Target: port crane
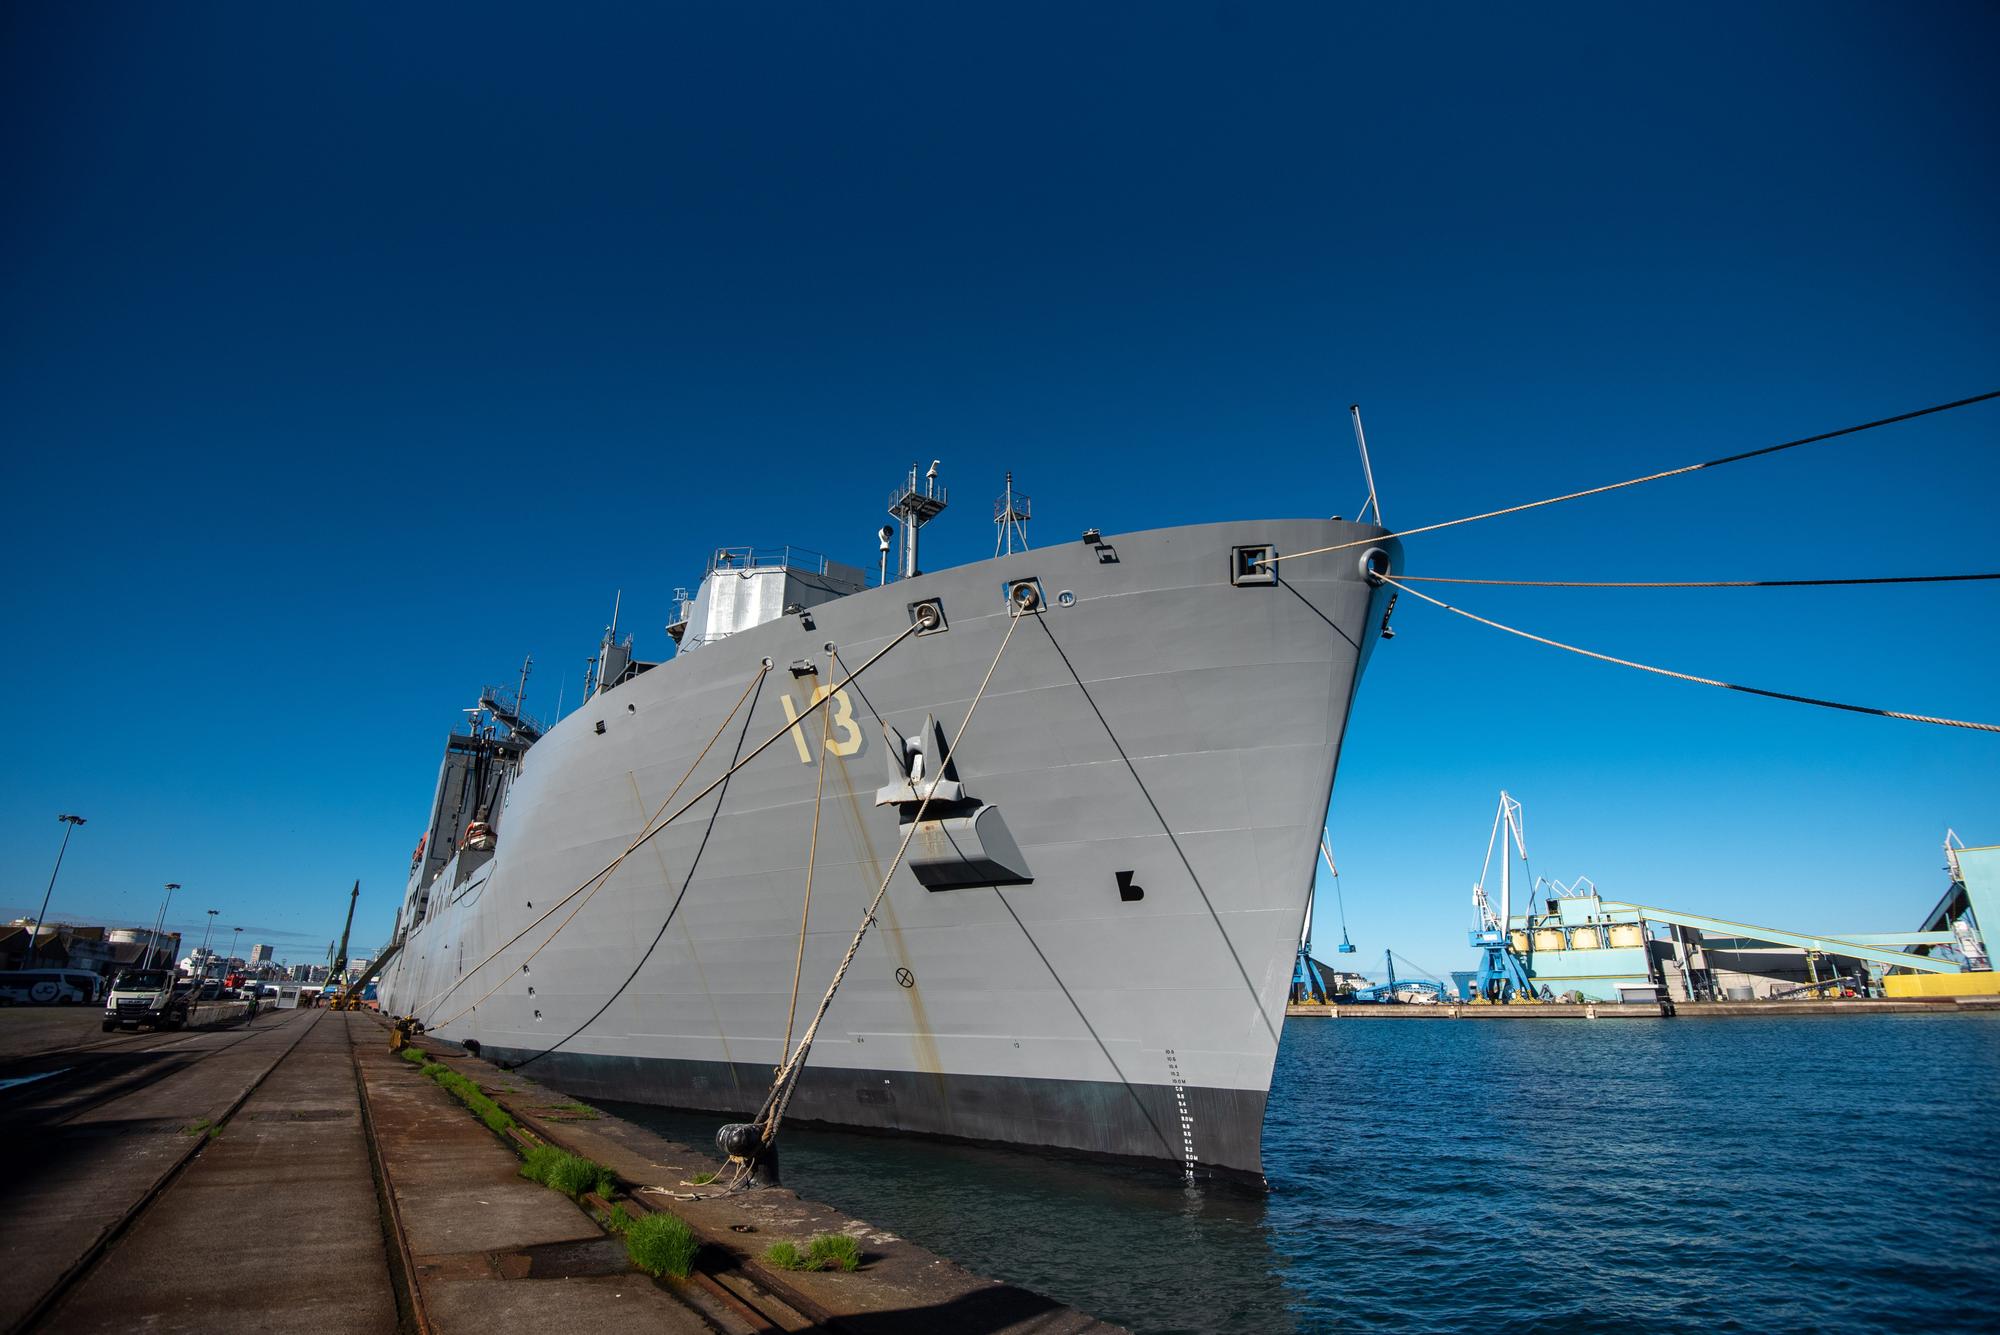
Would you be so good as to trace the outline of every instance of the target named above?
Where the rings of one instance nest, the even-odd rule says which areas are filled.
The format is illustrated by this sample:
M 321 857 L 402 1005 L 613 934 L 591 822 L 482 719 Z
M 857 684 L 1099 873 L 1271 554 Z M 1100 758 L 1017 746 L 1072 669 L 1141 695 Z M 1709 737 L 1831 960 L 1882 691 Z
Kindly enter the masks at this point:
M 1290 994 L 1293 1003 L 1323 1004 L 1333 999 L 1335 990 L 1329 986 L 1322 967 L 1312 954 L 1312 924 L 1315 898 L 1309 893 L 1300 947 L 1296 956 Z M 1319 844 L 1320 856 L 1332 877 L 1340 913 L 1342 940 L 1335 950 L 1343 954 L 1355 954 L 1355 948 L 1349 939 L 1344 914 L 1344 899 L 1341 895 L 1338 872 L 1323 834 Z
M 1521 804 L 1502 790 L 1481 875 L 1472 892 L 1477 925 L 1469 934 L 1469 942 L 1481 952 L 1468 1000 L 1500 1003 L 1534 1000 L 1534 992 L 1520 954 L 1515 951 L 1509 929 L 1511 913 L 1511 866 L 1516 853 L 1527 872 L 1527 862 Z M 1485 885 L 1492 870 L 1496 845 L 1499 856 L 1499 908 L 1496 915 Z

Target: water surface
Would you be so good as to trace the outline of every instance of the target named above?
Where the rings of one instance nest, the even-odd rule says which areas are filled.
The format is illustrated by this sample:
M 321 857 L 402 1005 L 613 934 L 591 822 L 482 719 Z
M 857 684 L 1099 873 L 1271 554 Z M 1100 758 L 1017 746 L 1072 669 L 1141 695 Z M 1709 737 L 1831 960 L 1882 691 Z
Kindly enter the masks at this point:
M 1900 1016 L 1651 1021 L 1416 1021 L 1293 1019 L 1286 1024 L 1264 1136 L 1269 1195 L 1177 1181 L 1169 1170 L 1078 1163 L 1014 1152 L 789 1128 L 783 1138 L 785 1183 L 962 1262 L 1145 1332 L 1502 1331 L 1992 1330 L 2000 1253 L 2000 1016 Z M 704 1144 L 716 1121 L 626 1106 L 618 1111 L 684 1141 Z

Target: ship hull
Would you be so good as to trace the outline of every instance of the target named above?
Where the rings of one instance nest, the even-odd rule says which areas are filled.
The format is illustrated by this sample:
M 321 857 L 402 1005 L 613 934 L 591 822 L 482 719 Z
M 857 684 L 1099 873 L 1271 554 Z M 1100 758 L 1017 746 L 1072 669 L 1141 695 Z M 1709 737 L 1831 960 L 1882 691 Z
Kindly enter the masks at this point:
M 913 1072 L 898 1068 L 816 1067 L 808 1064 L 787 1109 L 786 1124 L 894 1133 L 977 1144 L 1055 1150 L 1092 1158 L 1178 1162 L 1198 1174 L 1255 1177 L 1267 1094 L 1262 1090 L 1183 1087 L 1101 1080 L 1051 1079 L 958 1072 Z M 770 1090 L 770 1066 L 646 1057 L 613 1057 L 557 1051 L 528 1068 L 537 1080 L 579 1098 L 655 1105 L 736 1120 L 755 1113 Z M 1188 1162 L 1181 1132 L 1184 1114 L 1196 1129 L 1198 1154 Z M 483 1056 L 508 1063 L 533 1054 L 533 1050 L 484 1049 Z
M 498 851 L 474 873 L 456 863 L 412 894 L 405 921 L 422 916 L 381 987 L 384 1004 L 582 1096 L 743 1113 L 761 1104 L 787 1040 L 804 1032 L 878 884 L 895 867 L 879 916 L 821 1026 L 789 1115 L 806 1121 L 1168 1161 L 1199 1171 L 1260 1172 L 1259 1137 L 1291 968 L 1342 735 L 1382 598 L 1360 573 L 1361 548 L 1282 566 L 1278 583 L 1240 587 L 1230 575 L 1236 546 L 1265 543 L 1283 553 L 1379 536 L 1379 530 L 1328 521 L 1273 521 L 1168 529 L 1021 553 L 860 593 L 697 648 L 590 700 L 530 748 L 497 821 Z M 1026 873 L 1017 883 L 927 888 L 898 857 L 907 809 L 877 803 L 905 737 L 920 737 L 935 717 L 966 796 L 996 811 Z M 900 640 L 816 713 L 813 688 L 837 683 L 902 633 L 921 599 L 942 605 L 946 629 Z M 1037 581 L 1043 610 L 1017 618 L 1006 591 L 1022 579 Z M 655 812 L 686 811 L 620 861 Z M 809 858 L 814 872 L 802 967 L 797 967 Z M 960 725 L 990 666 L 993 676 L 968 728 Z M 820 773 L 821 724 L 833 746 Z

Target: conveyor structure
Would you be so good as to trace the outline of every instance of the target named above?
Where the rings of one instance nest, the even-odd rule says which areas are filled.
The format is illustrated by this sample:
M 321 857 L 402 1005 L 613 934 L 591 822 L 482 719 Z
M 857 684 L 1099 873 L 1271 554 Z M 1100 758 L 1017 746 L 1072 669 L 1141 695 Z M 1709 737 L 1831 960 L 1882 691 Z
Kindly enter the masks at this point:
M 1745 1000 L 1877 991 L 1890 996 L 1949 996 L 2000 993 L 1981 922 L 2000 923 L 2000 846 L 1967 849 L 1948 833 L 1945 850 L 1951 885 L 1918 930 L 1886 933 L 1825 932 L 1759 925 L 1714 915 L 1602 897 L 1588 877 L 1571 883 L 1540 879 L 1527 912 L 1512 914 L 1507 870 L 1514 854 L 1526 860 L 1518 805 L 1503 793 L 1488 854 L 1501 853 L 1500 912 L 1489 907 L 1484 869 L 1473 896 L 1479 920 L 1470 942 L 1480 953 L 1478 971 L 1455 975 L 1461 1000 L 1499 1002 L 1522 1000 L 1653 1001 Z

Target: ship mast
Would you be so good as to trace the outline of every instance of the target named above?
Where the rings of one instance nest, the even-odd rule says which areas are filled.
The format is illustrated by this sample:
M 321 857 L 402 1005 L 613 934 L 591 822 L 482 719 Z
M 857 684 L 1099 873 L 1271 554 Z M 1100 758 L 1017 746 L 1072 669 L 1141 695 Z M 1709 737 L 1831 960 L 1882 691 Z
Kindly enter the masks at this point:
M 1026 527 L 1031 515 L 1030 497 L 1015 492 L 1012 472 L 1008 471 L 1005 476 L 1004 493 L 995 503 L 994 520 L 997 530 L 994 556 L 1013 553 L 1015 538 L 1019 539 L 1022 550 L 1027 550 L 1029 546 Z
M 918 533 L 922 527 L 947 507 L 947 492 L 937 481 L 941 461 L 933 460 L 920 489 L 917 465 L 911 466 L 904 489 L 892 499 L 888 513 L 897 520 L 901 530 L 899 577 L 910 578 L 920 574 Z

